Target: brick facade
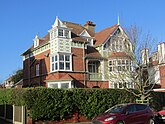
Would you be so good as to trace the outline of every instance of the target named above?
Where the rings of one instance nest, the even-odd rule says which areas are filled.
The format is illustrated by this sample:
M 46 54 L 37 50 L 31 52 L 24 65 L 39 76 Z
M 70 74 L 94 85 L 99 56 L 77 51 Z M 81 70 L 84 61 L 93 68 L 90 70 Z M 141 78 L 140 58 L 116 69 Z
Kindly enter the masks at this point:
M 161 66 L 160 67 L 160 82 L 161 88 L 165 88 L 165 65 Z
M 107 64 L 108 58 L 107 53 L 104 49 L 112 46 L 113 42 L 113 37 L 111 42 L 110 38 L 114 32 L 119 32 L 120 34 L 124 32 L 120 25 L 115 25 L 105 29 L 99 32 L 95 33 L 95 26 L 96 26 L 93 22 L 89 21 L 86 23 L 84 27 L 79 24 L 68 22 L 64 22 L 66 21 L 61 22 L 57 17 L 51 29 L 49 30 L 47 35 L 40 39 L 37 35 L 34 39 L 34 45 L 22 54 L 24 58 L 23 64 L 24 76 L 23 83 L 23 87 L 39 86 L 54 87 L 59 87 L 63 86 L 81 88 L 89 88 L 96 87 L 105 88 L 109 88 L 109 83 L 108 79 L 105 79 L 105 73 L 107 73 L 106 69 L 105 64 Z M 132 50 L 131 44 L 125 34 L 123 35 L 126 40 L 121 40 L 127 43 L 130 48 L 128 50 Z M 125 53 L 122 51 L 123 58 L 126 64 L 126 58 L 124 58 Z M 117 55 L 117 58 L 119 58 L 117 52 L 113 51 L 114 55 Z M 119 45 L 113 46 L 118 48 Z M 122 58 L 120 55 L 120 59 Z

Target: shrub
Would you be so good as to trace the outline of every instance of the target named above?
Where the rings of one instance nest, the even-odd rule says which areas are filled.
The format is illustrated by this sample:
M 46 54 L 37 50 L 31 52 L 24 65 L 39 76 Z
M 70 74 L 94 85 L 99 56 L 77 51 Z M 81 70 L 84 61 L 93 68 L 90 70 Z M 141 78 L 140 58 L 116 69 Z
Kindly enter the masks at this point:
M 77 112 L 89 119 L 90 119 L 99 114 L 102 113 L 109 108 L 117 104 L 133 102 L 135 102 L 135 96 L 123 89 L 61 89 L 43 88 L 39 87 L 41 88 L 37 88 L 15 89 L 0 89 L 0 104 L 13 104 L 19 106 L 23 105 L 26 106 L 27 110 L 28 110 L 29 114 L 33 120 L 61 120 L 69 118 L 75 113 L 73 112 Z M 165 93 L 157 93 L 153 92 L 151 95 L 151 104 L 154 108 L 159 109 L 163 106 L 165 106 Z

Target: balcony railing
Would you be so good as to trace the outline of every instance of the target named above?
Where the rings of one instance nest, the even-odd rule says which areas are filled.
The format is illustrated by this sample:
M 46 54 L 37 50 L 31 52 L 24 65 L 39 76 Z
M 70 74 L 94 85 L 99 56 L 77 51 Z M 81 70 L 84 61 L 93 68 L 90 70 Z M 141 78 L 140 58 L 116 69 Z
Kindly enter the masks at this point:
M 89 80 L 95 81 L 98 80 L 96 81 L 101 80 L 102 80 L 102 73 L 89 73 Z

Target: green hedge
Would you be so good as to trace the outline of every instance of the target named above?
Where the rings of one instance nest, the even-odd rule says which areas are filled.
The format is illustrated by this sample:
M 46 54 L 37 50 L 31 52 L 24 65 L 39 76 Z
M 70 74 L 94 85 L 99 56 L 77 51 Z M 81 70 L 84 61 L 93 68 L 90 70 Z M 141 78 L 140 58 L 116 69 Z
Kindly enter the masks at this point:
M 72 116 L 74 112 L 79 112 L 80 114 L 85 116 L 85 117 L 90 119 L 99 114 L 104 112 L 106 110 L 112 106 L 116 104 L 134 102 L 136 98 L 130 93 L 123 89 L 61 89 L 41 88 L 29 88 L 25 89 L 0 89 L 0 104 L 6 104 L 25 105 L 27 108 L 29 113 L 33 120 L 61 120 L 69 118 Z M 152 99 L 151 104 L 156 108 L 160 108 L 165 105 L 164 100 L 165 102 L 165 93 L 152 93 L 151 98 L 152 96 Z

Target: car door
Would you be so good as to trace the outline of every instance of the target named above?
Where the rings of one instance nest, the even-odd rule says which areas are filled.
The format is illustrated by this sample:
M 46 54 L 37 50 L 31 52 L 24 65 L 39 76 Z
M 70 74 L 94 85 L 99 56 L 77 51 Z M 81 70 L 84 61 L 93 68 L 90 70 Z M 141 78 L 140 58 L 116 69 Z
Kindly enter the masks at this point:
M 136 106 L 135 104 L 136 110 L 136 117 L 138 124 L 143 124 L 147 122 L 148 118 L 148 113 L 146 109 L 147 107 L 147 105 L 141 104 L 137 104 Z
M 133 103 L 132 105 L 129 105 L 126 110 L 125 118 L 122 120 L 124 120 L 125 124 L 139 124 L 139 123 L 136 117 L 136 107 Z

